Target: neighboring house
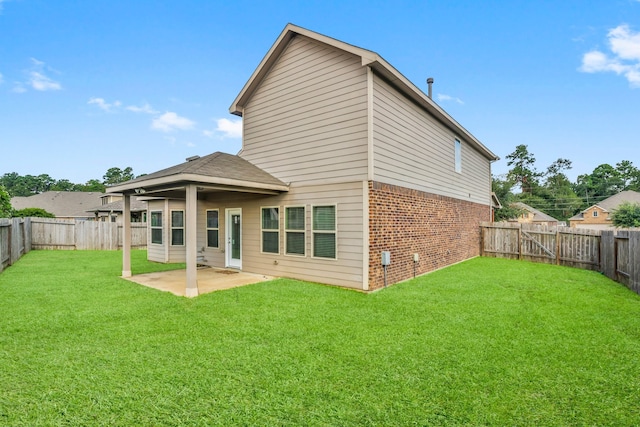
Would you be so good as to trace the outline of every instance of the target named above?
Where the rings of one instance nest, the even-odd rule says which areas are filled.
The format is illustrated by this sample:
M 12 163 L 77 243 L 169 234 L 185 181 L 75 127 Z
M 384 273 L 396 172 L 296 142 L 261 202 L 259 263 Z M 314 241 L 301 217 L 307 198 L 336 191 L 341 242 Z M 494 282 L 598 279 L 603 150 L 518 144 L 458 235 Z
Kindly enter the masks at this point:
M 492 218 L 491 164 L 497 157 L 423 92 L 377 54 L 293 25 L 287 25 L 230 107 L 230 113 L 243 117 L 243 144 L 238 156 L 218 152 L 202 157 L 195 156 L 178 165 L 114 186 L 107 191 L 125 194 L 125 213 L 129 208 L 131 195 L 142 194 L 165 199 L 149 202 L 149 232 L 148 259 L 161 262 L 186 262 L 186 296 L 198 295 L 196 267 L 201 264 L 342 286 L 370 291 L 421 274 L 479 255 L 480 222 Z M 127 229 L 124 225 L 123 277 L 131 274 Z M 383 252 L 390 254 L 388 267 L 382 267 Z
M 581 228 L 602 229 L 608 229 L 614 227 L 611 220 L 611 215 L 616 208 L 624 202 L 640 203 L 640 193 L 630 190 L 623 191 L 587 208 L 569 219 L 571 227 Z
M 515 202 L 510 205 L 521 210 L 523 212 L 516 218 L 510 219 L 509 222 L 525 223 L 534 224 L 554 226 L 558 225 L 558 220 L 545 213 L 530 206 L 524 203 L 520 202 Z M 565 221 L 562 223 L 566 225 Z
M 92 212 L 96 221 L 121 223 L 122 221 L 123 203 L 121 194 L 104 194 L 101 200 L 101 205 L 92 208 L 86 211 L 88 212 Z M 146 222 L 147 218 L 147 202 L 137 197 L 132 197 L 130 211 L 131 218 L 131 222 Z
M 104 194 L 99 192 L 81 192 L 59 191 L 49 191 L 26 197 L 15 197 L 11 199 L 11 204 L 14 209 L 19 210 L 27 208 L 41 208 L 53 214 L 58 218 L 63 219 L 94 220 L 94 216 L 86 210 L 100 204 L 101 198 Z

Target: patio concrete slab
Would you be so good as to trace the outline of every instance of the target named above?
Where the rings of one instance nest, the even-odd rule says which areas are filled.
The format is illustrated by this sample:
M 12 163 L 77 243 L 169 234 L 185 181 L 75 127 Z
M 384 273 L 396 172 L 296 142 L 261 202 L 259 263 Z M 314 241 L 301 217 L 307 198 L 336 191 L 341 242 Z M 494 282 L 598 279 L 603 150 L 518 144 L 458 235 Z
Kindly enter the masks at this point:
M 199 295 L 206 293 L 257 283 L 274 279 L 274 277 L 243 272 L 231 269 L 224 269 L 208 267 L 202 267 L 197 270 L 198 291 Z M 159 290 L 170 292 L 179 296 L 185 296 L 186 280 L 186 269 L 140 274 L 131 276 L 126 279 L 139 284 Z

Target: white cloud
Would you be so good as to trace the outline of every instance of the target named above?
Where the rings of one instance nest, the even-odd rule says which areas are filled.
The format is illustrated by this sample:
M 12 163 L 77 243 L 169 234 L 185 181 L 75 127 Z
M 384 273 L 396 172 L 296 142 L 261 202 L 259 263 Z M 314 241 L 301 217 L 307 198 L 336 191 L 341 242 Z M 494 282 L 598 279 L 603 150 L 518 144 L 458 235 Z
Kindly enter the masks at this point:
M 121 102 L 120 101 L 116 101 L 112 103 L 107 103 L 103 98 L 99 98 L 93 97 L 88 102 L 88 104 L 93 104 L 97 106 L 102 109 L 102 110 L 107 112 L 111 112 L 115 109 L 121 106 Z
M 630 29 L 628 25 L 624 24 L 610 30 L 607 35 L 610 54 L 597 50 L 593 50 L 584 54 L 582 60 L 582 64 L 578 71 L 589 73 L 606 72 L 612 72 L 625 77 L 632 87 L 640 87 L 640 32 L 635 32 Z
M 242 120 L 238 120 L 234 121 L 227 119 L 223 118 L 216 121 L 217 125 L 215 131 L 222 134 L 222 138 L 242 138 Z M 202 133 L 206 136 L 211 137 L 214 135 L 212 131 L 205 131 Z
M 151 128 L 157 130 L 164 132 L 170 132 L 176 130 L 188 130 L 193 128 L 195 124 L 192 120 L 179 116 L 173 112 L 166 112 L 152 121 Z
M 459 98 L 444 94 L 437 94 L 437 97 L 439 101 L 452 101 L 457 103 L 461 105 L 464 105 L 464 102 Z
M 56 72 L 50 68 L 45 66 L 45 63 L 34 58 L 29 58 L 32 64 L 31 68 L 26 71 L 28 76 L 27 81 L 23 83 L 17 83 L 13 91 L 21 93 L 26 91 L 25 85 L 30 87 L 38 91 L 62 90 L 62 85 L 58 82 L 49 77 L 46 73 L 52 71 Z
M 136 113 L 157 114 L 159 114 L 159 112 L 155 110 L 147 103 L 145 103 L 145 104 L 139 107 L 134 105 L 128 106 L 127 105 L 126 110 L 131 111 Z

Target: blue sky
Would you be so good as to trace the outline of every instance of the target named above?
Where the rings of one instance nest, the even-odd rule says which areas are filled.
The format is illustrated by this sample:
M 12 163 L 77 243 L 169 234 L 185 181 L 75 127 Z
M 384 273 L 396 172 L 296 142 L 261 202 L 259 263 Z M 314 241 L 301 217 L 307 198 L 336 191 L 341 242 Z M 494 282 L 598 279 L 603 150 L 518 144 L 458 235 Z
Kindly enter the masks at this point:
M 42 174 L 79 183 L 101 178 L 110 167 L 132 167 L 135 174 L 149 173 L 183 161 L 186 157 L 220 151 L 236 154 L 241 146 L 239 118 L 228 113 L 229 106 L 287 23 L 292 23 L 378 53 L 414 83 L 426 91 L 426 77 L 434 77 L 434 100 L 502 159 L 493 165 L 494 175 L 508 171 L 505 158 L 519 144 L 526 144 L 537 159 L 536 165 L 541 171 L 559 157 L 574 161 L 569 177 L 591 172 L 598 164 L 629 160 L 640 168 L 640 0 L 564 1 L 444 1 L 233 1 L 0 0 L 0 173 Z

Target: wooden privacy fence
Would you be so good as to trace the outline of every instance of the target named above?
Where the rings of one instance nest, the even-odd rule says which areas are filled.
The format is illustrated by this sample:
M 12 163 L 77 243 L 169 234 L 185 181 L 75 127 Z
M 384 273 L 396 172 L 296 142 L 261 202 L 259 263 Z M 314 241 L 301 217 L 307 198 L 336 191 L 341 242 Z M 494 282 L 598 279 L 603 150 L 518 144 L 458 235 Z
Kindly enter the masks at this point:
M 14 218 L 12 219 L 0 218 L 0 271 L 16 262 L 20 257 L 31 250 L 31 225 L 30 218 Z
M 57 249 L 80 250 L 116 250 L 122 247 L 122 224 L 107 222 L 39 218 L 31 218 L 31 244 L 33 249 Z M 131 223 L 131 248 L 146 248 L 147 240 L 147 228 L 146 223 Z
M 481 256 L 488 256 L 512 258 L 600 271 L 612 279 L 624 284 L 640 294 L 640 230 L 597 230 L 581 229 L 559 226 L 548 226 L 527 224 L 495 223 L 482 222 L 481 227 Z

